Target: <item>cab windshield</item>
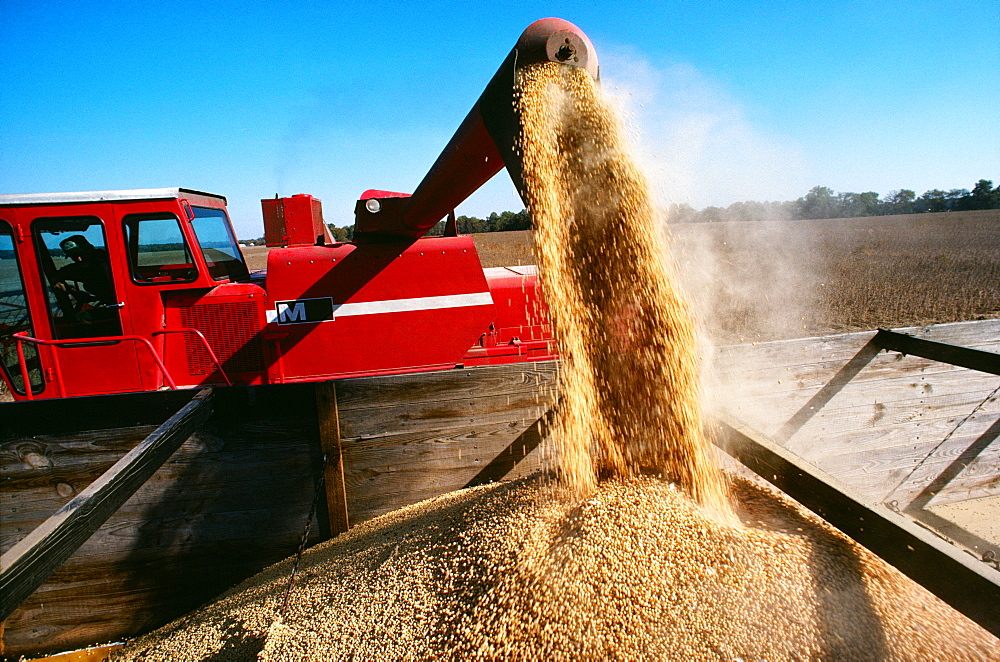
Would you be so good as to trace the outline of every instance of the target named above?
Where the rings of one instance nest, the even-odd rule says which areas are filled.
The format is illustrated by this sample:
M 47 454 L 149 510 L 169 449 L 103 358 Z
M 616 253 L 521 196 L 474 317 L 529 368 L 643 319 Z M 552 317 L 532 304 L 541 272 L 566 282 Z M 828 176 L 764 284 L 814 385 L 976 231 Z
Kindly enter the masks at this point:
M 193 207 L 194 218 L 191 222 L 211 276 L 216 280 L 226 279 L 241 280 L 248 278 L 249 272 L 224 210 L 215 208 Z

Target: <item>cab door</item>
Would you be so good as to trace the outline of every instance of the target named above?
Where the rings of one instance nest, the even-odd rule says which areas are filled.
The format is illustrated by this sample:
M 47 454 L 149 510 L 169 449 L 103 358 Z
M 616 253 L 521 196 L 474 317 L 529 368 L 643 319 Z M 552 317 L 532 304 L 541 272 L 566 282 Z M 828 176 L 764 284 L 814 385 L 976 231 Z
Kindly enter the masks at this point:
M 32 220 L 31 231 L 46 310 L 42 315 L 48 323 L 47 339 L 60 342 L 51 345 L 55 376 L 62 396 L 88 395 L 142 390 L 136 352 L 149 350 L 135 341 L 121 338 L 130 333 L 124 313 L 127 305 L 120 279 L 122 260 L 114 249 L 119 242 L 109 243 L 108 230 L 99 213 L 99 206 L 78 215 L 41 217 Z
M 26 397 L 24 373 L 27 372 L 32 397 L 40 397 L 45 389 L 39 350 L 36 345 L 20 343 L 24 362 L 23 371 L 14 333 L 22 333 L 35 336 L 23 273 L 20 253 L 13 225 L 4 219 L 0 219 L 0 367 L 6 382 L 14 392 L 15 397 Z

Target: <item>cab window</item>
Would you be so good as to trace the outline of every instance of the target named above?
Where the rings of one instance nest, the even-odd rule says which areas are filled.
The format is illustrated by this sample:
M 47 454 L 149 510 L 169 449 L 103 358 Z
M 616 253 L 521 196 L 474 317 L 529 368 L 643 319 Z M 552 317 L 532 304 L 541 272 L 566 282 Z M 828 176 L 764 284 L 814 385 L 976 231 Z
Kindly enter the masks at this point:
M 184 237 L 178 218 L 169 212 L 156 214 L 133 214 L 125 216 L 123 222 L 126 244 L 128 248 L 129 264 L 132 280 L 139 284 L 189 283 L 196 279 L 197 272 L 190 248 Z
M 0 221 L 0 364 L 14 390 L 19 394 L 26 394 L 17 352 L 17 342 L 13 338 L 13 334 L 24 332 L 30 336 L 34 335 L 28 308 L 26 295 L 15 249 L 15 244 L 11 226 Z M 25 342 L 21 342 L 33 395 L 40 393 L 44 387 L 36 345 Z
M 44 218 L 35 220 L 32 225 L 40 269 L 43 275 L 54 339 L 68 339 L 122 335 L 118 303 L 102 223 L 97 217 L 78 217 Z
M 211 276 L 216 280 L 226 279 L 237 280 L 247 279 L 249 273 L 228 219 L 224 210 L 215 208 L 193 207 L 194 218 L 191 222 Z

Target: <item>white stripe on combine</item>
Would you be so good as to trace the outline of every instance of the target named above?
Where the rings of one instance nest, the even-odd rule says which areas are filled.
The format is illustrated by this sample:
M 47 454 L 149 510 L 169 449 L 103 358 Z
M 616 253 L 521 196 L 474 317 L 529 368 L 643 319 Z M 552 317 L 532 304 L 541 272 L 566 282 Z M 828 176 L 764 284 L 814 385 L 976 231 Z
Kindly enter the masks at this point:
M 481 292 L 466 294 L 425 297 L 340 304 L 333 307 L 333 317 L 406 312 L 487 305 L 491 305 L 493 301 L 490 292 Z M 269 309 L 266 313 L 267 323 L 273 323 L 277 320 L 278 314 L 277 310 Z
M 487 305 L 491 305 L 493 301 L 490 292 L 479 292 L 466 294 L 437 296 L 352 303 L 347 303 L 334 306 L 333 317 L 375 314 L 407 312 Z

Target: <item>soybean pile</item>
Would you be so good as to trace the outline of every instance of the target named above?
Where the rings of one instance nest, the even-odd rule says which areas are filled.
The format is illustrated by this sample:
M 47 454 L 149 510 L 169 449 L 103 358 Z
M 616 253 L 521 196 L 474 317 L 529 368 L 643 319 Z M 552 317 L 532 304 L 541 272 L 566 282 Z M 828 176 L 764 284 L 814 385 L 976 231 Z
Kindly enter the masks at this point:
M 662 255 L 644 179 L 628 156 L 617 120 L 584 70 L 543 63 L 519 70 L 515 102 L 523 128 L 520 140 L 526 196 L 534 221 L 540 271 L 562 358 L 559 411 L 551 435 L 559 450 L 553 474 L 458 491 L 378 517 L 306 552 L 283 612 L 293 559 L 274 565 L 201 609 L 129 644 L 115 659 L 130 660 L 646 660 L 1000 660 L 999 641 L 893 569 L 786 498 L 746 479 L 723 475 L 712 460 L 699 411 L 694 330 Z
M 734 481 L 739 527 L 707 518 L 693 501 L 669 482 L 641 476 L 630 481 L 604 481 L 583 501 L 537 477 L 459 491 L 379 517 L 305 553 L 286 613 L 278 620 L 293 561 L 278 563 L 202 609 L 130 644 L 116 659 L 141 660 L 574 660 L 1000 660 L 997 641 L 890 567 L 784 499 L 744 480 Z

